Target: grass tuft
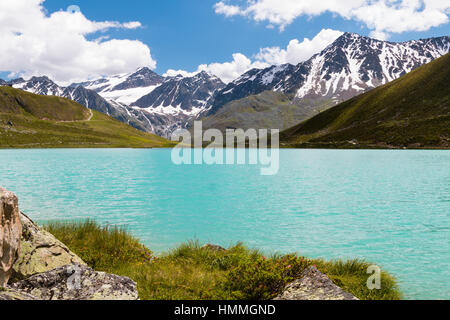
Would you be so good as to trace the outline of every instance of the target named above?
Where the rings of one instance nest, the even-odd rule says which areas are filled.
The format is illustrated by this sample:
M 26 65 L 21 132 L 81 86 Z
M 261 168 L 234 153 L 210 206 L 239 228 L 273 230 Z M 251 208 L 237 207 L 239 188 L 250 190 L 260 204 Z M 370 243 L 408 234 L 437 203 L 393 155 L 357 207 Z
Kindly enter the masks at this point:
M 145 263 L 149 261 L 153 258 L 152 252 L 144 246 L 136 239 L 129 234 L 124 228 L 120 228 L 113 226 L 100 226 L 95 222 L 90 220 L 79 223 L 74 223 L 54 222 L 47 225 L 46 229 L 60 239 L 71 248 L 91 267 L 99 271 L 108 271 L 123 265 Z

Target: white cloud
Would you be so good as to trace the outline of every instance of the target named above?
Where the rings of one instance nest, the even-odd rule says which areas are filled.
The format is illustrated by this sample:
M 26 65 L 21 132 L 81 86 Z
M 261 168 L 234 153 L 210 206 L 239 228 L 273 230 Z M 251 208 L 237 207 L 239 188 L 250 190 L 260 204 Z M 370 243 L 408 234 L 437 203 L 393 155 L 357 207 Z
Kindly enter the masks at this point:
M 450 1 L 446 0 L 333 0 L 248 0 L 246 7 L 232 5 L 227 1 L 221 1 L 215 4 L 215 12 L 229 17 L 237 15 L 247 16 L 257 21 L 266 21 L 273 25 L 278 25 L 282 30 L 300 16 L 317 16 L 329 11 L 346 19 L 352 19 L 364 23 L 376 36 L 388 37 L 389 33 L 400 33 L 408 31 L 425 31 L 429 29 L 449 22 Z
M 153 69 L 156 67 L 156 62 L 151 55 L 150 48 L 142 42 L 135 40 L 123 40 L 109 39 L 108 35 L 103 34 L 95 40 L 88 40 L 87 36 L 100 32 L 104 33 L 113 28 L 135 29 L 141 27 L 141 23 L 135 21 L 123 23 L 112 21 L 97 22 L 89 20 L 80 12 L 72 12 L 60 11 L 47 15 L 43 6 L 44 0 L 16 0 L 12 1 L 0 1 L 0 66 L 0 71 L 9 71 L 15 76 L 21 76 L 46 75 L 63 84 L 73 81 L 78 81 L 101 76 L 127 72 L 142 66 L 147 66 Z
M 140 22 L 136 21 L 132 21 L 132 22 L 123 23 L 122 26 L 127 29 L 136 29 L 142 27 L 142 24 Z
M 387 33 L 378 31 L 372 31 L 369 36 L 374 39 L 385 41 L 386 40 L 390 37 L 389 36 Z
M 320 32 L 311 40 L 306 38 L 301 42 L 296 39 L 290 41 L 286 49 L 281 49 L 280 47 L 264 48 L 260 50 L 256 57 L 259 60 L 261 60 L 273 65 L 278 65 L 288 63 L 296 65 L 297 64 L 308 59 L 325 48 L 343 34 L 343 32 L 330 29 L 325 29 Z
M 230 17 L 236 15 L 245 15 L 245 13 L 241 10 L 239 6 L 227 5 L 223 2 L 220 2 L 215 4 L 215 9 L 216 13 L 225 15 L 226 17 Z
M 199 73 L 200 71 L 189 72 L 184 70 L 179 70 L 169 69 L 162 75 L 165 77 L 175 77 L 180 75 L 184 77 L 192 77 Z
M 181 75 L 187 77 L 191 77 L 202 71 L 205 71 L 218 77 L 226 83 L 230 82 L 236 79 L 244 73 L 255 68 L 260 69 L 265 68 L 271 65 L 279 65 L 289 63 L 295 65 L 308 59 L 325 48 L 337 39 L 343 32 L 330 29 L 325 29 L 320 32 L 312 39 L 305 38 L 302 42 L 296 39 L 290 41 L 286 49 L 278 47 L 263 48 L 253 57 L 253 61 L 242 53 L 234 53 L 232 62 L 205 64 L 200 65 L 195 72 L 191 72 L 180 70 L 169 69 L 163 76 L 174 76 Z

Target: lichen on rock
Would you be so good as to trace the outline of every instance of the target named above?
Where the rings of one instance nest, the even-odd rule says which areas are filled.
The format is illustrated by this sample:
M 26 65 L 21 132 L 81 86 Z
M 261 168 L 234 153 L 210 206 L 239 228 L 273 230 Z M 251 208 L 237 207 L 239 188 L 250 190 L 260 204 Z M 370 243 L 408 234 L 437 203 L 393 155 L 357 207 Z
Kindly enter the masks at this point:
M 288 285 L 287 285 L 282 294 L 273 300 L 359 300 L 351 294 L 345 291 L 333 283 L 327 276 L 322 273 L 315 267 L 308 267 L 301 275 L 299 279 Z
M 95 271 L 84 265 L 77 264 L 61 267 L 51 271 L 33 276 L 25 280 L 12 284 L 11 288 L 24 292 L 33 296 L 40 300 L 139 300 L 136 283 L 129 278 Z
M 20 212 L 20 218 L 23 228 L 20 244 L 21 250 L 19 257 L 13 268 L 12 281 L 19 281 L 39 273 L 43 273 L 66 265 L 79 264 L 86 265 L 80 258 L 51 234 L 38 226 L 28 217 L 24 214 Z

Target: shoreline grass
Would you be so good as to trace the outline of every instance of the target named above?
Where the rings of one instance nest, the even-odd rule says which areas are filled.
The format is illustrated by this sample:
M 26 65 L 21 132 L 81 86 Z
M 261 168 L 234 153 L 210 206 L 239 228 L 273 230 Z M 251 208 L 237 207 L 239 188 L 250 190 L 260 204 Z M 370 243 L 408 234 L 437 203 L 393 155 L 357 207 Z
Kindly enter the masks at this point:
M 340 261 L 342 260 L 328 261 L 317 259 L 310 259 L 293 254 L 282 255 L 276 254 L 267 257 L 260 251 L 247 248 L 240 242 L 224 251 L 216 251 L 202 248 L 198 241 L 190 241 L 158 257 L 149 249 L 128 233 L 126 229 L 115 227 L 103 227 L 90 219 L 83 222 L 49 222 L 44 228 L 65 244 L 93 269 L 128 277 L 137 282 L 139 295 L 142 300 L 267 300 L 275 298 L 287 284 L 297 279 L 305 268 L 314 265 L 337 285 L 362 300 L 398 300 L 402 298 L 395 279 L 383 270 L 381 280 L 382 290 L 369 290 L 365 284 L 369 276 L 366 272 L 370 263 L 358 260 Z

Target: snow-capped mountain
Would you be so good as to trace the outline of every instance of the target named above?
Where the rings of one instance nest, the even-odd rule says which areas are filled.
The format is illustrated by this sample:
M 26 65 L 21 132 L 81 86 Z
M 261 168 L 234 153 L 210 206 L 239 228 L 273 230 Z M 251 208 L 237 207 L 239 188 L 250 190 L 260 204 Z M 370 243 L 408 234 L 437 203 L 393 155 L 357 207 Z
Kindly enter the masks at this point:
M 164 137 L 169 138 L 171 134 L 178 129 L 183 129 L 188 128 L 191 122 L 206 113 L 211 107 L 216 93 L 226 85 L 220 79 L 205 72 L 202 72 L 192 77 L 185 77 L 179 76 L 166 78 L 160 85 L 156 87 L 148 94 L 142 97 L 130 105 L 133 110 L 133 114 L 139 118 L 146 120 L 152 127 L 152 132 Z
M 214 96 L 218 90 L 222 89 L 225 85 L 220 79 L 205 72 L 201 72 L 192 77 L 177 76 L 164 78 L 147 68 L 142 68 L 133 73 L 119 75 L 71 85 L 72 86 L 80 86 L 96 92 L 111 104 L 115 104 L 127 109 L 130 115 L 147 127 L 147 131 L 152 132 L 165 137 L 169 137 L 171 133 L 177 129 L 187 127 L 188 123 L 211 108 Z
M 398 43 L 380 41 L 351 33 L 345 33 L 321 52 L 310 59 L 295 66 L 289 64 L 271 67 L 261 70 L 251 70 L 229 84 L 217 94 L 213 107 L 209 113 L 212 114 L 229 102 L 266 91 L 272 91 L 281 92 L 293 96 L 296 100 L 325 101 L 329 104 L 330 100 L 335 104 L 339 103 L 363 92 L 396 79 L 420 66 L 446 54 L 450 49 L 450 36 Z
M 220 79 L 205 72 L 199 73 L 192 77 L 177 76 L 164 78 L 147 68 L 141 68 L 135 73 L 119 75 L 115 76 L 82 83 L 74 84 L 72 86 L 82 86 L 87 89 L 93 90 L 107 100 L 133 107 L 141 108 L 150 113 L 155 113 L 163 115 L 168 114 L 174 115 L 175 114 L 196 115 L 208 109 L 211 105 L 213 96 L 218 90 L 222 89 L 225 85 Z
M 14 88 L 20 89 L 36 94 L 40 95 L 44 95 L 63 96 L 63 91 L 64 93 L 65 88 L 59 86 L 51 80 L 46 76 L 40 77 L 33 77 L 27 81 L 21 78 L 11 81 L 10 84 L 12 84 Z
M 226 85 L 220 79 L 205 72 L 201 72 L 192 77 L 183 77 L 181 76 L 168 78 L 150 93 L 144 96 L 132 104 L 132 106 L 144 108 L 149 112 L 164 114 L 184 114 L 190 116 L 196 116 L 202 112 L 206 111 L 211 107 L 215 93 Z

